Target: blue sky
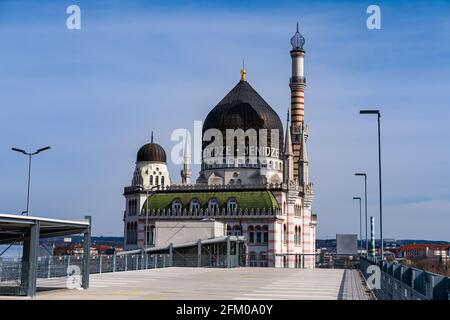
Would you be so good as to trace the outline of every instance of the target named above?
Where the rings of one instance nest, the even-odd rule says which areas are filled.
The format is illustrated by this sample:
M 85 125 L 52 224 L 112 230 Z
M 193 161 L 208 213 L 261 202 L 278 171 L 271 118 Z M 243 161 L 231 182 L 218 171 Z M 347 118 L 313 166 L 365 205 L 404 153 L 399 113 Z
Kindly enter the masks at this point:
M 274 1 L 215 2 L 163 1 L 2 1 L 0 6 L 0 212 L 15 213 L 22 211 L 26 204 L 27 158 L 9 150 L 14 146 L 30 150 L 49 145 L 53 149 L 37 156 L 33 163 L 31 203 L 31 214 L 53 217 L 79 218 L 87 214 L 93 215 L 95 235 L 122 235 L 123 187 L 130 183 L 137 149 L 149 140 L 151 130 L 155 130 L 155 138 L 169 153 L 175 143 L 170 141 L 172 130 L 179 128 L 193 129 L 193 121 L 202 120 L 215 105 L 238 81 L 242 58 L 245 58 L 249 82 L 279 114 L 283 121 L 290 102 L 288 82 L 290 74 L 289 38 L 294 34 L 297 20 L 306 39 L 305 69 L 308 85 L 305 95 L 306 120 L 309 126 L 310 177 L 315 186 L 314 210 L 319 216 L 318 237 L 334 237 L 336 233 L 358 232 L 358 207 L 351 197 L 363 194 L 363 181 L 352 176 L 355 171 L 366 171 L 369 176 L 369 214 L 378 218 L 376 119 L 358 115 L 359 108 L 379 108 L 382 112 L 382 135 L 384 206 L 384 236 L 396 238 L 420 238 L 449 240 L 450 214 L 450 159 L 448 122 L 450 118 L 450 23 L 448 2 L 381 1 L 311 2 L 296 1 L 279 3 Z M 78 3 L 82 13 L 82 30 L 69 31 L 66 27 L 66 6 Z M 369 4 L 379 4 L 382 15 L 382 30 L 368 30 L 366 9 Z M 179 182 L 179 167 L 170 163 L 172 179 Z

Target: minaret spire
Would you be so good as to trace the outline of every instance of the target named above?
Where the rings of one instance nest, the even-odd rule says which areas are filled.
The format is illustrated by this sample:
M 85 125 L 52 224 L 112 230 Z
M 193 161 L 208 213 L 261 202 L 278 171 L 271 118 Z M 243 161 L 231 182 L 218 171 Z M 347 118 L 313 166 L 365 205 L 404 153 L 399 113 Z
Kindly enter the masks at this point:
M 285 140 L 284 155 L 284 171 L 283 169 L 284 177 L 284 183 L 288 185 L 289 185 L 289 181 L 290 181 L 294 180 L 294 155 L 292 146 L 291 133 L 290 127 L 289 124 L 289 111 L 288 109 L 287 115 L 286 136 Z
M 153 143 L 154 139 L 153 130 L 151 132 L 151 143 Z
M 304 93 L 306 85 L 306 79 L 304 73 L 304 60 L 305 52 L 304 47 L 305 41 L 304 37 L 300 34 L 298 22 L 296 32 L 290 41 L 292 46 L 290 53 L 292 61 L 292 72 L 289 85 L 291 90 L 291 131 L 293 144 L 294 160 L 295 165 L 294 170 L 294 177 L 299 180 L 300 154 L 302 143 L 302 130 L 304 122 Z
M 188 145 L 188 136 L 186 132 L 184 151 L 183 160 L 183 169 L 181 170 L 182 184 L 185 185 L 190 185 L 191 183 L 192 170 L 190 168 L 190 164 L 191 160 L 190 153 Z
M 299 176 L 300 174 L 299 181 L 300 185 L 306 185 L 309 183 L 308 170 L 309 172 L 308 168 L 309 162 L 308 164 L 307 145 L 308 129 L 305 125 L 302 129 L 302 134 L 301 136 L 302 140 L 300 156 L 299 167 Z
M 243 58 L 242 65 L 242 69 L 240 71 L 241 76 L 240 81 L 246 81 L 247 72 L 245 68 L 245 62 Z

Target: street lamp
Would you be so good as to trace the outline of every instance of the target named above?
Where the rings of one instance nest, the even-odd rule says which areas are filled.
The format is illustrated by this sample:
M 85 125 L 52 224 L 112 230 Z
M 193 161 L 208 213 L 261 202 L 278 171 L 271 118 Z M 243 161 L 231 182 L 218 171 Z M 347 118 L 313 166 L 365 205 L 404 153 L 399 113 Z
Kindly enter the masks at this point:
M 365 238 L 366 256 L 368 253 L 368 234 L 367 223 L 368 225 L 367 216 L 367 174 L 365 173 L 355 173 L 355 176 L 364 176 L 365 190 Z
M 150 188 L 148 188 L 146 189 L 146 193 L 147 197 L 146 202 L 146 214 L 145 231 L 145 250 L 147 250 L 148 244 L 148 209 L 149 195 L 150 193 L 153 194 L 155 189 L 159 187 L 158 186 L 154 186 Z
M 382 229 L 383 231 L 382 214 L 382 190 L 381 159 L 381 147 L 380 126 L 380 119 L 381 115 L 379 110 L 360 110 L 360 114 L 377 115 L 378 125 L 378 157 L 379 185 L 379 199 L 380 221 L 380 230 L 381 252 L 381 261 L 384 261 L 384 253 L 383 234 Z
M 27 206 L 25 211 L 22 211 L 22 216 L 25 212 L 28 217 L 29 213 L 29 207 L 30 189 L 31 169 L 31 164 L 32 156 L 44 151 L 49 150 L 50 148 L 50 146 L 49 146 L 39 149 L 33 153 L 28 153 L 25 151 L 21 149 L 16 148 L 12 148 L 12 150 L 17 152 L 22 153 L 28 156 L 29 158 L 29 163 L 28 180 L 27 199 Z
M 353 200 L 359 200 L 360 222 L 360 247 L 359 245 L 360 249 L 360 253 L 362 250 L 362 242 L 361 244 L 362 240 L 362 215 L 361 211 L 362 213 L 361 201 L 361 197 L 353 197 Z

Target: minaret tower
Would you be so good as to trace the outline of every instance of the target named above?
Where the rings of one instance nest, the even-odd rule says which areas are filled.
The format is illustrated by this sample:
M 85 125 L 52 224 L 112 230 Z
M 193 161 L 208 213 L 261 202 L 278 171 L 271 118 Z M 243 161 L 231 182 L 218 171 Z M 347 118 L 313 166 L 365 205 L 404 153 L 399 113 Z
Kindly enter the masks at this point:
M 307 151 L 308 126 L 304 125 L 301 132 L 301 147 L 300 151 L 299 168 L 299 183 L 301 186 L 305 186 L 309 184 L 309 175 L 308 170 L 309 172 L 308 164 L 309 166 Z
M 286 134 L 284 152 L 284 182 L 288 187 L 290 181 L 294 180 L 294 165 L 292 144 L 291 135 L 289 127 L 289 112 L 288 110 L 287 117 Z
M 297 25 L 297 31 L 291 39 L 292 50 L 290 52 L 292 60 L 292 74 L 290 79 L 291 99 L 291 129 L 293 145 L 294 161 L 294 176 L 297 180 L 299 177 L 299 172 L 300 156 L 302 144 L 302 134 L 304 123 L 304 90 L 306 86 L 306 80 L 304 74 L 304 60 L 305 52 L 303 48 L 305 41 L 304 37 L 299 33 L 298 22 Z
M 182 184 L 185 185 L 190 185 L 191 183 L 192 170 L 190 168 L 190 163 L 191 159 L 189 150 L 188 145 L 188 140 L 186 136 L 185 146 L 184 147 L 184 152 L 183 169 L 181 170 Z

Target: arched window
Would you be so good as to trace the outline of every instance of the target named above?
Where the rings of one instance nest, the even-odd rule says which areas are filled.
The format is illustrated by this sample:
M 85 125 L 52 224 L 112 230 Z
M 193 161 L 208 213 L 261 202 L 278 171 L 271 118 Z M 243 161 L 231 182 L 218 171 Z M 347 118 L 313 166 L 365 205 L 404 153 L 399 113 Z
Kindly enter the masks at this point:
M 163 175 L 161 178 L 161 185 L 163 188 L 165 184 L 165 180 Z
M 137 224 L 135 221 L 132 225 L 132 243 L 135 244 L 137 243 Z
M 266 243 L 266 245 L 269 241 L 269 237 L 268 226 L 266 225 L 264 225 L 262 229 L 263 229 L 263 243 Z
M 150 179 L 149 177 L 150 181 L 149 179 L 150 183 L 148 184 L 153 185 L 153 175 L 150 175 Z
M 297 244 L 300 245 L 301 245 L 301 228 L 302 227 L 298 226 L 297 235 Z
M 267 267 L 267 256 L 266 252 L 262 251 L 261 253 L 260 251 L 259 258 L 259 266 L 262 267 Z
M 236 199 L 232 198 L 228 200 L 227 205 L 227 209 L 230 211 L 236 211 L 238 207 L 238 205 Z
M 181 201 L 177 199 L 172 202 L 172 211 L 179 212 L 182 210 L 182 206 L 183 206 Z
M 226 227 L 226 233 L 228 236 L 232 235 L 233 230 L 232 229 L 231 225 L 229 224 L 227 224 Z
M 254 228 L 251 224 L 248 228 L 248 235 L 249 243 L 254 243 L 254 239 L 255 237 L 254 232 Z
M 286 245 L 288 241 L 288 236 L 286 224 L 283 224 L 283 240 L 285 241 L 283 241 Z
M 249 263 L 250 267 L 256 267 L 257 265 L 257 256 L 256 252 L 253 252 L 253 251 L 249 253 Z
M 137 200 L 135 199 L 130 199 L 129 202 L 129 215 L 132 216 L 136 215 L 137 211 Z
M 233 228 L 233 235 L 238 236 L 240 236 L 242 234 L 241 230 L 241 226 L 239 225 L 234 225 Z
M 200 201 L 197 199 L 193 199 L 192 201 L 191 199 L 190 207 L 190 211 L 193 212 L 198 212 L 200 209 L 200 205 L 201 207 Z
M 294 244 L 297 245 L 297 233 L 298 235 L 297 230 L 297 226 L 295 226 L 294 239 Z
M 216 212 L 219 208 L 219 204 L 217 199 L 216 198 L 212 198 L 212 200 L 211 198 L 208 205 L 208 209 L 212 212 Z
M 258 227 L 257 225 L 255 229 L 256 231 L 256 243 L 258 243 L 258 244 L 262 242 L 262 235 L 261 228 L 258 224 Z
M 159 176 L 155 176 L 155 185 L 159 185 Z

